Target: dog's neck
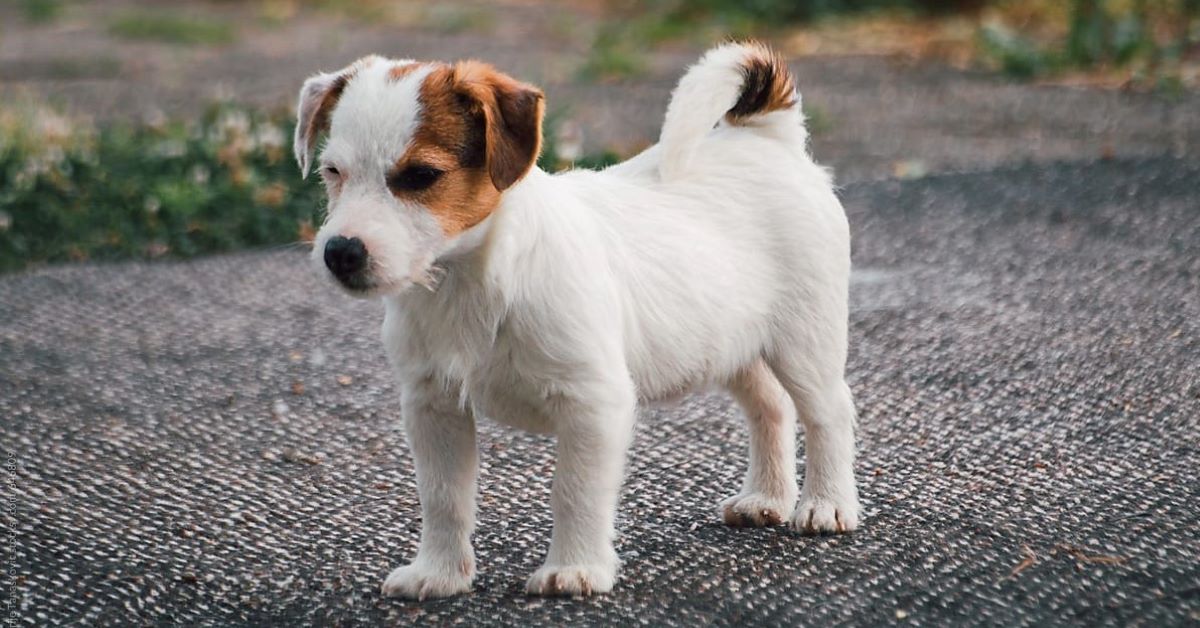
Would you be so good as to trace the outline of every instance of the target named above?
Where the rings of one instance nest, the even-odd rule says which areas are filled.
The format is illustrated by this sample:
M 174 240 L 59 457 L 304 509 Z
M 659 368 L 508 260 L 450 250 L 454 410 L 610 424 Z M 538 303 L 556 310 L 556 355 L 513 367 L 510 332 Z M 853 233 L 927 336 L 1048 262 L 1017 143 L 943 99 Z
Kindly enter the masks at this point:
M 520 237 L 508 237 L 510 231 L 530 218 L 527 214 L 535 211 L 543 204 L 539 202 L 554 186 L 554 178 L 535 166 L 525 176 L 505 191 L 497 208 L 482 221 L 456 236 L 437 258 L 436 264 L 450 272 L 471 268 L 482 270 L 486 268 L 498 247 L 507 248 L 515 245 L 520 247 Z

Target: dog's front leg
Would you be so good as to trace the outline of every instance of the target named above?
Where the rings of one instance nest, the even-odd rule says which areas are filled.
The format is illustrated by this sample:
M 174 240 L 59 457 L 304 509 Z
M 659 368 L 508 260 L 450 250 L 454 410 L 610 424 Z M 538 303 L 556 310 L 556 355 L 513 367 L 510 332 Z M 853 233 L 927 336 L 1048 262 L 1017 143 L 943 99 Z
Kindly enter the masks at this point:
M 572 403 L 565 403 L 559 413 L 560 421 L 557 431 L 557 466 L 552 490 L 551 501 L 554 523 L 550 547 L 544 564 L 528 579 L 527 588 L 530 593 L 548 595 L 584 595 L 609 592 L 614 584 L 619 563 L 613 544 L 615 515 L 623 476 L 626 451 L 632 436 L 636 402 L 631 384 L 610 392 L 607 401 L 585 407 Z
M 475 525 L 476 480 L 478 460 L 474 417 L 444 393 L 429 386 L 406 387 L 403 397 L 404 426 L 414 460 L 422 518 L 421 541 L 413 563 L 393 570 L 381 587 L 383 595 L 419 599 L 444 597 L 469 591 L 475 574 L 474 555 L 470 537 Z

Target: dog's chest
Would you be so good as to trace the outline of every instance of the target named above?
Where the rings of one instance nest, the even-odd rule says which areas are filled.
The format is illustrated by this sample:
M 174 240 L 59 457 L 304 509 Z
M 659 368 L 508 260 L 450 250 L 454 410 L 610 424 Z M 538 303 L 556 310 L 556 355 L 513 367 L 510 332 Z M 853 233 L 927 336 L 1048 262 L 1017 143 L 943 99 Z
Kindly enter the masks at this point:
M 415 304 L 407 303 L 403 312 L 389 312 L 383 335 L 394 360 L 405 371 L 404 365 L 421 367 L 422 371 L 432 370 L 439 379 L 448 383 L 450 393 L 466 399 L 479 414 L 504 424 L 530 431 L 547 432 L 553 430 L 552 419 L 544 410 L 546 380 L 537 365 L 536 350 L 532 356 L 528 339 L 519 339 L 500 313 L 502 308 L 494 307 L 475 296 L 470 295 L 459 299 L 433 299 Z

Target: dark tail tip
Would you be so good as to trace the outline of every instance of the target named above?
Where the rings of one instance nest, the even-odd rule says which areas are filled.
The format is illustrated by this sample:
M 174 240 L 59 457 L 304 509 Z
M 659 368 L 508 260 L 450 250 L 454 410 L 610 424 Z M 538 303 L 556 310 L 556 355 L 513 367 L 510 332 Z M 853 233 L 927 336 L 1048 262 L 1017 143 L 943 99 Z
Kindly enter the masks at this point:
M 746 45 L 748 53 L 742 64 L 743 83 L 742 90 L 736 103 L 725 115 L 730 124 L 739 124 L 754 116 L 773 111 L 789 109 L 796 105 L 796 92 L 794 78 L 782 56 L 761 43 L 751 42 Z

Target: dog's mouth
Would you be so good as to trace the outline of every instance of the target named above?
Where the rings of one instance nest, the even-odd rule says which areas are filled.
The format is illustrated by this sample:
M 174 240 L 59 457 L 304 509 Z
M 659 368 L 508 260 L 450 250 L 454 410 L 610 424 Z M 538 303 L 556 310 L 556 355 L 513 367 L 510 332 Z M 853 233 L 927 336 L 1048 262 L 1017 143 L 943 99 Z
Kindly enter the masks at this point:
M 371 257 L 363 267 L 352 272 L 337 273 L 323 257 L 314 254 L 312 258 L 320 273 L 337 286 L 347 295 L 357 298 L 367 298 L 395 296 L 410 290 L 414 286 L 421 286 L 427 290 L 434 291 L 439 280 L 444 273 L 444 269 L 436 265 L 419 262 L 410 264 L 407 272 L 396 273 L 393 267 L 380 258 Z
M 414 282 L 406 278 L 398 280 L 385 280 L 370 274 L 364 273 L 341 278 L 330 275 L 342 290 L 354 298 L 368 298 L 398 295 L 413 286 Z
M 350 293 L 357 296 L 367 296 L 370 292 L 376 288 L 376 283 L 372 278 L 365 274 L 356 274 L 345 277 L 338 277 L 334 276 L 335 281 L 345 290 Z

